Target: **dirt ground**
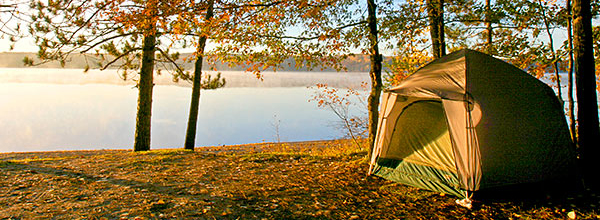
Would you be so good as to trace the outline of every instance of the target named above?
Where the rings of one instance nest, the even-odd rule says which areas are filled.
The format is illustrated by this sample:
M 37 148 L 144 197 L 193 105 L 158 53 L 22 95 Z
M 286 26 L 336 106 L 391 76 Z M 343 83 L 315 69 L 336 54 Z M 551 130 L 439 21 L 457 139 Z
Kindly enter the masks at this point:
M 292 143 L 264 144 L 199 148 L 195 151 L 175 150 L 155 150 L 140 153 L 118 150 L 13 153 L 0 154 L 0 219 L 253 219 L 566 219 L 574 217 L 578 219 L 600 219 L 600 196 L 586 191 L 550 196 L 510 200 L 476 200 L 472 210 L 455 205 L 456 197 L 445 195 L 398 184 L 373 176 L 366 176 L 368 166 L 365 161 L 365 150 L 354 147 L 349 140 Z

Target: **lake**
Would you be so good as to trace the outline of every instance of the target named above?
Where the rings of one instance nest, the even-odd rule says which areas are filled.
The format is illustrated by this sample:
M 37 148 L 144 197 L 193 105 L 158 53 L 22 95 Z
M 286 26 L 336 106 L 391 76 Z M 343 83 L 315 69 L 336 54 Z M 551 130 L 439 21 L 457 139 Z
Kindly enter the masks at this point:
M 132 149 L 134 136 L 137 93 L 132 82 L 122 82 L 114 70 L 102 71 L 91 71 L 85 74 L 81 70 L 65 69 L 6 69 L 0 69 L 0 152 L 105 149 Z M 308 102 L 316 90 L 306 87 L 321 82 L 340 87 L 358 87 L 362 81 L 368 81 L 367 73 L 265 73 L 262 81 L 249 73 L 223 72 L 229 86 L 216 90 L 202 90 L 196 142 L 196 146 L 207 146 L 270 142 L 276 141 L 278 133 L 281 141 L 296 141 L 334 139 L 343 137 L 345 132 L 333 126 L 339 119 L 332 112 L 317 107 L 316 102 Z M 152 149 L 182 147 L 185 136 L 191 91 L 188 83 L 173 83 L 168 75 L 163 73 L 156 81 L 153 98 L 152 133 Z

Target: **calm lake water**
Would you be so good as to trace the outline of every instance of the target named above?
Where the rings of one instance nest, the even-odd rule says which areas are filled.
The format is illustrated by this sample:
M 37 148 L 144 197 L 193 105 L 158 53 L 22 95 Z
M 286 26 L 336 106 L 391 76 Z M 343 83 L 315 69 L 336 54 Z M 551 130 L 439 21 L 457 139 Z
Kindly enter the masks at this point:
M 0 152 L 101 149 L 132 149 L 134 135 L 137 91 L 130 83 L 120 81 L 116 72 L 92 72 L 84 75 L 81 70 L 33 69 L 0 69 Z M 366 74 L 314 73 L 305 73 L 306 77 L 301 77 L 296 73 L 267 73 L 262 82 L 248 73 L 242 74 L 233 72 L 224 74 L 230 86 L 223 89 L 202 91 L 196 146 L 207 146 L 267 142 L 273 142 L 277 140 L 276 124 L 279 123 L 279 136 L 282 141 L 295 141 L 333 139 L 342 137 L 344 132 L 332 125 L 339 119 L 331 112 L 317 107 L 315 102 L 307 102 L 316 91 L 305 86 L 314 84 L 315 79 L 341 86 L 355 86 L 368 79 Z M 167 76 L 160 76 L 154 90 L 152 124 L 152 148 L 178 148 L 183 145 L 188 114 L 191 90 L 187 85 L 173 85 Z M 294 87 L 277 87 L 283 83 Z

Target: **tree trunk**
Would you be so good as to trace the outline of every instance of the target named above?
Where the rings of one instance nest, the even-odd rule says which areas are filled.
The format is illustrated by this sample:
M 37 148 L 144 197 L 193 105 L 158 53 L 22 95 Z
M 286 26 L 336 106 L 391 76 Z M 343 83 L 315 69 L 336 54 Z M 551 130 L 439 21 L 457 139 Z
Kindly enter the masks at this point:
M 440 57 L 446 55 L 445 33 L 444 13 L 444 0 L 438 0 L 438 4 L 437 11 L 438 9 L 437 19 L 438 21 L 436 22 L 438 26 L 438 40 L 440 43 Z
M 140 75 L 140 79 L 138 83 L 138 87 L 139 91 L 137 109 L 135 138 L 134 147 L 134 151 L 146 151 L 150 149 L 151 131 L 151 118 L 152 102 L 153 80 L 153 73 L 155 56 L 156 46 L 156 37 L 155 33 L 145 34 L 143 41 L 142 56 Z
M 195 146 L 195 141 L 200 99 L 201 87 L 202 87 L 201 82 L 203 59 L 205 47 L 207 39 L 207 35 L 202 35 L 199 39 L 197 51 L 197 55 L 195 63 L 193 81 L 192 94 L 189 115 L 186 134 L 184 149 L 194 150 Z M 213 16 L 213 12 L 214 0 L 210 0 L 208 8 L 205 17 L 205 21 L 209 21 Z
M 568 85 L 567 98 L 569 103 L 568 108 L 569 115 L 571 136 L 574 144 L 577 146 L 576 123 L 574 112 L 573 86 L 573 67 L 574 63 L 573 56 L 573 48 L 572 25 L 572 15 L 571 0 L 566 0 L 567 14 L 568 12 L 567 19 L 567 24 L 568 46 L 569 47 L 568 52 L 569 59 L 568 66 Z
M 486 0 L 485 4 L 486 16 L 485 21 L 486 19 L 486 28 L 487 32 L 486 39 L 487 37 L 486 45 L 487 53 L 491 55 L 492 53 L 493 55 L 493 49 L 492 36 L 493 32 L 491 18 L 491 4 L 490 0 Z
M 439 58 L 446 55 L 445 41 L 444 32 L 444 21 L 443 14 L 444 8 L 443 3 L 444 5 L 444 0 L 427 0 L 426 4 L 427 6 L 428 15 L 430 23 L 430 33 L 432 41 L 432 45 L 433 53 L 434 58 Z
M 549 39 L 549 45 L 552 57 L 556 80 L 557 86 L 558 87 L 557 94 L 558 99 L 561 106 L 561 109 L 564 108 L 564 101 L 562 97 L 561 85 L 559 72 L 558 61 L 555 50 L 554 51 L 553 39 L 553 35 L 551 31 L 550 30 L 550 24 L 547 17 L 545 12 L 545 8 L 541 0 L 539 0 L 538 3 L 542 12 L 543 21 L 545 26 L 545 29 Z
M 382 63 L 382 57 L 379 52 L 378 43 L 378 35 L 376 13 L 376 5 L 374 0 L 367 0 L 368 10 L 368 17 L 367 19 L 369 31 L 370 52 L 370 70 L 369 74 L 371 81 L 371 91 L 368 100 L 369 124 L 369 137 L 368 141 L 369 147 L 368 156 L 369 161 L 373 150 L 378 124 L 379 110 L 378 112 L 380 95 L 382 90 L 382 79 L 381 75 Z
M 578 140 L 580 152 L 581 166 L 586 186 L 598 190 L 600 184 L 599 177 L 596 170 L 600 165 L 598 158 L 600 155 L 598 140 L 600 136 L 598 116 L 598 108 L 596 90 L 595 67 L 593 49 L 592 24 L 591 7 L 590 0 L 573 0 L 574 53 L 575 57 L 575 76 L 577 96 L 578 116 Z

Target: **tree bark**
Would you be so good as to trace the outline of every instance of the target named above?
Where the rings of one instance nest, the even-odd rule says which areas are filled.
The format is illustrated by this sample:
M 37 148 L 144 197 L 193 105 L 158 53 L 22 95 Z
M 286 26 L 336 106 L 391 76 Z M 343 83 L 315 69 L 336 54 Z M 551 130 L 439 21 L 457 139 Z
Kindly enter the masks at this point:
M 371 81 L 371 91 L 368 100 L 369 124 L 369 137 L 368 141 L 369 147 L 368 156 L 370 161 L 372 152 L 374 147 L 378 124 L 379 111 L 379 101 L 382 89 L 382 79 L 381 75 L 382 63 L 382 57 L 379 51 L 378 44 L 378 36 L 376 12 L 376 5 L 374 0 L 367 0 L 368 11 L 367 24 L 368 22 L 370 47 L 369 51 L 370 55 L 370 70 L 369 74 Z
M 444 32 L 444 19 L 443 14 L 444 8 L 443 3 L 444 5 L 444 0 L 427 0 L 426 4 L 427 8 L 430 25 L 430 33 L 432 41 L 432 46 L 433 54 L 434 58 L 439 58 L 446 55 L 445 41 Z
M 155 56 L 156 46 L 156 37 L 155 33 L 149 33 L 144 36 L 142 51 L 142 58 L 140 74 L 140 79 L 138 83 L 139 94 L 138 97 L 136 121 L 136 129 L 135 134 L 134 151 L 146 151 L 150 149 L 151 137 L 151 116 L 152 104 L 153 80 L 153 73 Z
M 596 91 L 595 65 L 594 60 L 593 47 L 591 5 L 589 0 L 574 0 L 573 3 L 574 52 L 575 60 L 575 76 L 577 96 L 578 118 L 578 138 L 581 166 L 586 186 L 593 189 L 598 190 L 600 185 L 599 177 L 596 170 L 600 165 L 598 158 L 600 155 L 598 140 L 600 136 L 598 116 L 598 107 Z
M 493 54 L 493 46 L 492 37 L 493 31 L 491 19 L 491 4 L 490 0 L 486 0 L 485 4 L 486 15 L 485 15 L 487 35 L 486 36 L 486 49 L 489 55 Z
M 574 112 L 573 83 L 573 67 L 574 63 L 573 56 L 573 47 L 572 24 L 572 13 L 571 0 L 567 0 L 566 2 L 567 14 L 567 23 L 568 51 L 569 60 L 568 63 L 568 82 L 567 89 L 568 87 L 567 95 L 568 103 L 569 101 L 568 107 L 571 136 L 574 144 L 577 146 L 576 123 Z
M 190 108 L 185 140 L 184 149 L 194 150 L 195 146 L 195 141 L 197 124 L 197 120 L 199 112 L 199 108 L 201 88 L 202 87 L 201 83 L 202 69 L 204 53 L 205 48 L 207 39 L 207 35 L 204 34 L 203 33 L 199 39 L 197 51 L 197 55 L 194 68 L 193 84 Z M 205 21 L 209 21 L 213 16 L 214 0 L 211 0 L 207 9 L 207 12 L 205 16 Z

